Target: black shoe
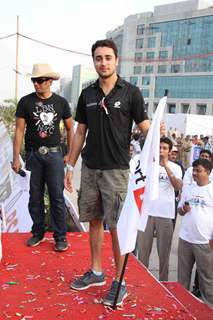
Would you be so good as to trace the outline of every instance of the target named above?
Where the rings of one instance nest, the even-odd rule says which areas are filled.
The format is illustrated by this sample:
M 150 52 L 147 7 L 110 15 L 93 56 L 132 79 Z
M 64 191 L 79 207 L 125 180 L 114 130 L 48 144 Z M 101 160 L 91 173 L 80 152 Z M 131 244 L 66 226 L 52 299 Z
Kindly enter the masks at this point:
M 55 251 L 62 252 L 62 251 L 66 251 L 68 248 L 68 244 L 66 238 L 58 238 L 56 239 L 55 240 Z
M 98 276 L 94 274 L 92 270 L 89 270 L 80 277 L 76 278 L 71 284 L 70 286 L 72 289 L 79 290 L 84 290 L 92 286 L 102 286 L 106 283 L 105 279 L 105 275 L 102 273 L 102 274 Z
M 114 305 L 114 301 L 116 296 L 119 283 L 118 281 L 114 280 L 113 281 L 110 290 L 108 291 L 106 295 L 103 299 L 103 304 L 107 306 L 112 306 Z M 127 296 L 127 294 L 126 285 L 124 284 L 122 285 L 121 285 L 117 301 L 116 306 L 121 306 L 124 300 Z
M 34 247 L 38 245 L 42 242 L 44 241 L 44 236 L 33 235 L 30 239 L 28 239 L 26 243 L 28 245 L 26 246 L 33 247 Z
M 199 289 L 197 288 L 198 289 L 193 289 L 192 294 L 198 298 L 201 298 L 201 293 Z

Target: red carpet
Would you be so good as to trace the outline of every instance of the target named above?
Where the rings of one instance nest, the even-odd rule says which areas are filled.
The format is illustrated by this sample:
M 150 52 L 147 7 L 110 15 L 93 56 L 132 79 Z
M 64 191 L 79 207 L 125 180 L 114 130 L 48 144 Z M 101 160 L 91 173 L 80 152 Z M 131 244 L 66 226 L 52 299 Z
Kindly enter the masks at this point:
M 77 292 L 69 288 L 70 280 L 76 275 L 83 274 L 87 269 L 89 265 L 89 246 L 87 233 L 72 233 L 67 236 L 71 246 L 65 253 L 56 253 L 53 249 L 53 242 L 50 234 L 47 235 L 47 240 L 34 248 L 26 248 L 25 241 L 31 234 L 19 234 L 11 233 L 9 234 L 3 234 L 3 241 L 4 257 L 0 269 L 0 319 L 17 319 L 50 320 L 59 319 L 76 320 L 87 319 L 91 320 L 108 319 L 167 320 L 171 319 L 176 320 L 188 320 L 192 319 L 203 320 L 211 319 L 204 314 L 209 316 L 211 312 L 206 306 L 205 313 L 202 309 L 202 314 L 194 316 L 162 285 L 153 278 L 136 260 L 133 256 L 130 256 L 126 272 L 127 287 L 129 294 L 121 310 L 112 310 L 104 307 L 99 301 L 106 291 L 111 282 L 113 274 L 113 264 L 111 252 L 111 245 L 108 233 L 105 237 L 103 258 L 103 265 L 107 278 L 107 285 L 102 287 L 90 288 L 82 292 Z
M 211 320 L 213 319 L 213 311 L 208 310 L 206 304 L 204 304 L 201 300 L 197 299 L 177 282 L 170 282 L 166 283 L 163 283 L 168 289 L 171 292 L 176 296 L 181 303 L 183 303 L 186 308 L 191 312 L 192 312 L 196 319 Z

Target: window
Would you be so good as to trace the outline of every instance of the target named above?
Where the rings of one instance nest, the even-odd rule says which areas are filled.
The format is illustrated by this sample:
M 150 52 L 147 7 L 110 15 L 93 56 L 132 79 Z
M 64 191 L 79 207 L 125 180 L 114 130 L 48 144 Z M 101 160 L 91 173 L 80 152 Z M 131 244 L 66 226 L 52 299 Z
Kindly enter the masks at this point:
M 159 98 L 164 95 L 165 89 L 169 89 L 169 97 L 176 99 L 178 98 L 183 99 L 205 99 L 204 104 L 206 99 L 213 99 L 213 75 L 207 75 L 198 75 L 194 76 L 188 75 L 180 76 L 174 75 L 170 76 L 162 75 L 157 75 L 155 78 L 155 98 Z
M 206 110 L 207 108 L 206 104 L 197 104 L 197 114 L 201 115 L 205 115 L 206 114 Z
M 155 48 L 156 44 L 156 38 L 154 37 L 150 37 L 152 38 L 148 38 L 147 47 L 150 48 Z
M 186 59 L 185 64 L 185 68 L 192 62 L 194 66 L 188 66 L 193 70 L 191 71 L 185 69 L 185 72 L 201 72 L 205 71 L 213 72 L 212 65 L 213 57 L 207 54 L 213 52 L 212 30 L 213 26 L 213 13 L 206 15 L 188 18 L 187 14 L 185 18 L 162 22 L 162 21 L 157 22 L 150 25 L 155 28 L 154 31 L 160 33 L 160 46 L 162 51 L 167 50 L 167 46 L 168 47 L 172 48 L 172 57 L 185 60 L 185 56 L 195 56 L 194 61 L 190 61 Z M 168 51 L 168 57 L 170 57 L 170 51 Z M 158 38 L 156 38 L 156 47 L 157 45 Z M 150 38 L 154 37 L 154 33 Z
M 135 55 L 135 62 L 141 62 L 143 57 L 143 56 L 142 52 L 136 52 Z
M 183 104 L 182 103 L 181 108 L 182 113 L 188 113 L 190 109 L 188 108 L 190 108 L 189 104 Z
M 140 74 L 142 70 L 142 67 L 140 66 L 134 66 L 134 71 L 133 69 L 134 74 Z
M 137 28 L 137 35 L 140 35 L 144 33 L 144 26 L 146 25 L 142 24 L 140 25 L 138 25 Z
M 155 53 L 151 51 L 152 52 L 147 52 L 146 54 L 147 60 L 154 59 L 155 55 Z
M 176 109 L 176 105 L 174 104 L 168 104 L 168 113 L 173 114 L 175 113 Z
M 173 64 L 175 65 L 171 65 L 171 71 L 172 73 L 176 73 L 181 72 L 181 65 L 177 64 Z
M 167 65 L 159 65 L 158 68 L 158 73 L 166 73 L 167 71 Z
M 140 49 L 143 48 L 143 38 L 139 38 L 141 39 L 136 39 L 136 48 Z
M 152 73 L 153 71 L 153 65 L 147 65 L 145 68 L 145 73 Z
M 167 59 L 168 57 L 168 51 L 159 51 L 159 58 L 162 59 Z
M 131 76 L 130 79 L 130 83 L 134 85 L 137 85 L 138 81 L 138 77 L 136 76 Z
M 143 89 L 142 88 L 141 93 L 144 98 L 148 98 L 149 96 L 149 89 Z
M 145 76 L 147 77 L 143 77 L 142 80 L 142 85 L 150 85 L 150 76 Z

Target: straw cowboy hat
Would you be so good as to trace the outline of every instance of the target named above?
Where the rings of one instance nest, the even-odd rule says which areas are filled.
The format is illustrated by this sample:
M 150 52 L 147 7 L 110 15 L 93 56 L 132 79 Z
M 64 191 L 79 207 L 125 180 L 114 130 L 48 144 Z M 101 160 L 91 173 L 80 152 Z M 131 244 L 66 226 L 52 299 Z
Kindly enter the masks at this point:
M 58 80 L 60 77 L 59 73 L 54 72 L 49 64 L 39 63 L 41 64 L 35 64 L 34 63 L 33 68 L 31 76 L 30 74 L 31 78 L 38 78 L 43 77 L 50 78 L 54 80 Z

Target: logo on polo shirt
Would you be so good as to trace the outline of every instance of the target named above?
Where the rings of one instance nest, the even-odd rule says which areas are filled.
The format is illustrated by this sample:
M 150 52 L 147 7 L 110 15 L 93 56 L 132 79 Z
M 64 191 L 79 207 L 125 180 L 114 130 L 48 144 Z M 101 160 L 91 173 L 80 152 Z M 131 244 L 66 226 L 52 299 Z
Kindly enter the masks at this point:
M 115 108 L 120 108 L 121 106 L 121 102 L 120 101 L 116 101 L 113 106 Z
M 87 107 L 97 106 L 97 102 L 90 102 L 92 103 L 87 103 L 86 106 Z

